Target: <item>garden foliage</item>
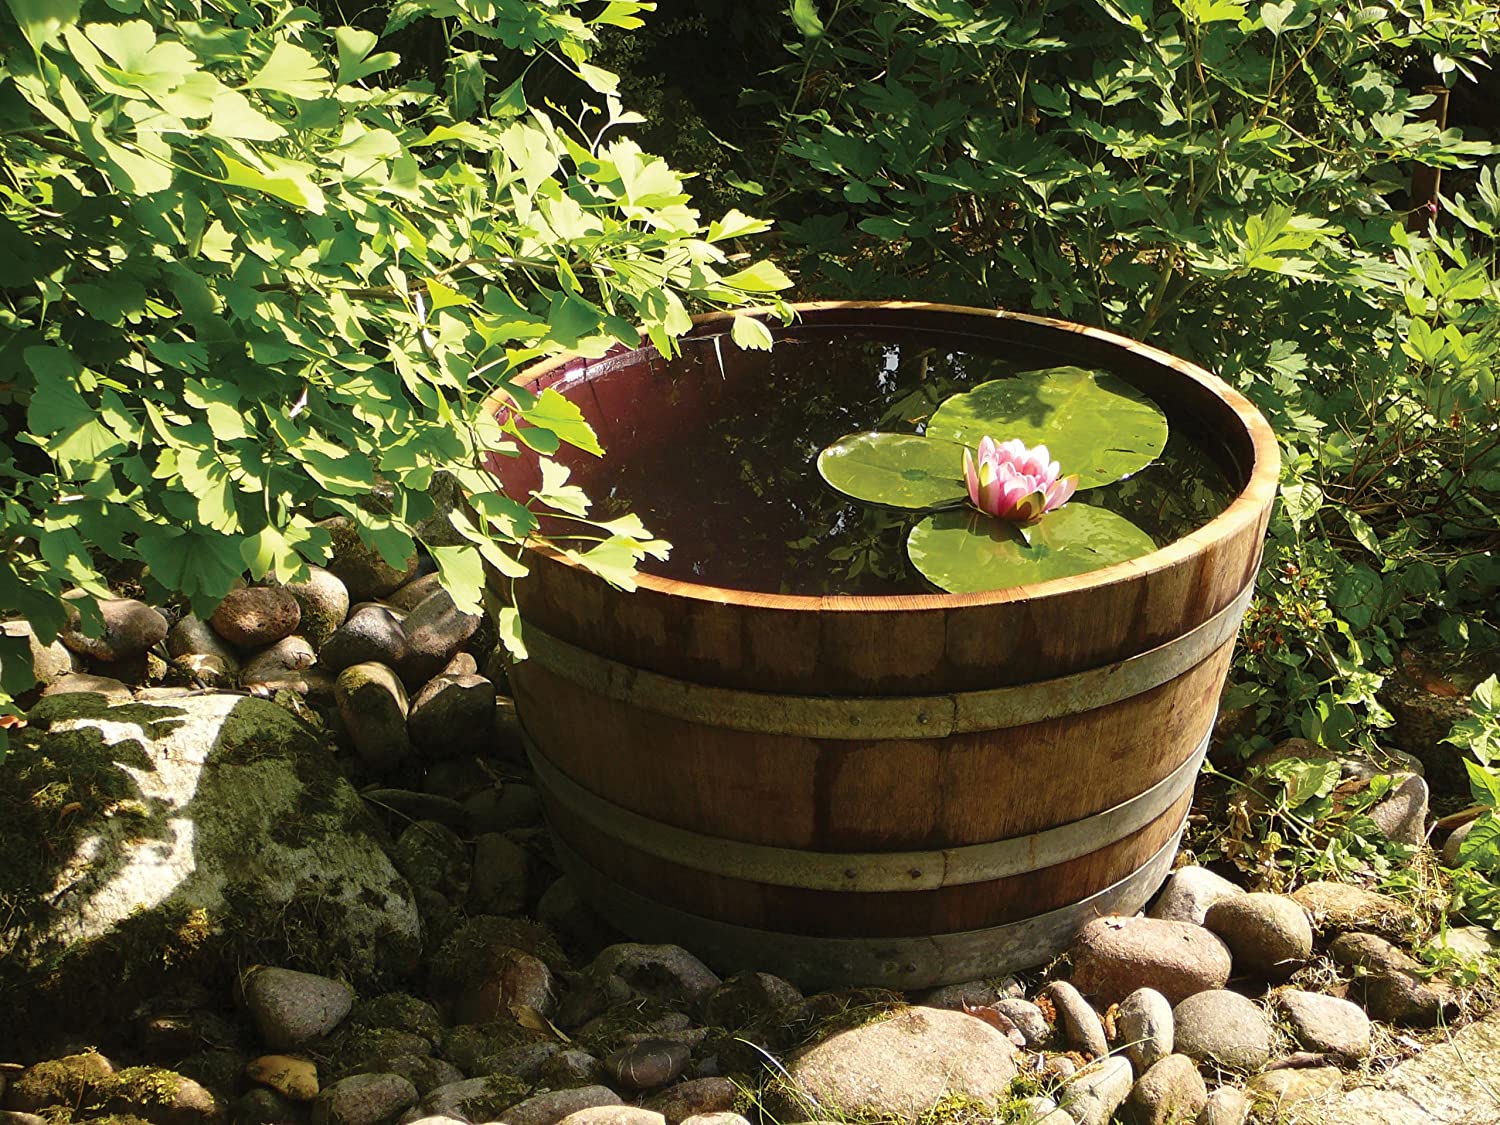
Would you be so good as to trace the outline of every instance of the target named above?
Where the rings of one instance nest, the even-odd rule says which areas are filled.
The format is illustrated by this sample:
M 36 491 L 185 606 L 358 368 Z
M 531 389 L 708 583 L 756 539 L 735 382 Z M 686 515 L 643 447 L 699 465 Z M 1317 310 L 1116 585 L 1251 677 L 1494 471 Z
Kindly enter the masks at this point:
M 603 31 L 631 31 L 652 4 L 626 0 L 401 0 L 367 30 L 282 0 L 8 0 L 0 9 L 0 583 L 0 608 L 21 611 L 46 638 L 64 624 L 63 589 L 106 595 L 104 569 L 141 561 L 148 596 L 184 595 L 203 614 L 245 573 L 289 580 L 329 555 L 324 518 L 343 514 L 389 562 L 405 561 L 421 536 L 458 604 L 475 609 L 486 570 L 519 575 L 518 546 L 548 508 L 579 521 L 568 547 L 588 568 L 626 584 L 641 554 L 662 548 L 635 519 L 589 522 L 586 499 L 550 457 L 564 443 L 598 453 L 597 440 L 574 407 L 553 391 L 532 396 L 507 380 L 520 364 L 568 348 L 594 355 L 643 331 L 668 354 L 696 308 L 763 303 L 789 282 L 771 263 L 731 261 L 736 240 L 768 226 L 737 211 L 705 224 L 677 172 L 621 132 L 640 119 L 618 104 L 615 75 L 588 60 Z M 541 458 L 543 486 L 533 497 L 499 494 L 482 466 L 492 454 Z M 441 470 L 475 498 L 433 529 L 429 485 Z M 0 709 L 31 681 L 24 644 L 0 651 Z M 527 100 L 539 74 L 570 93 L 572 110 Z M 735 340 L 768 347 L 765 327 L 738 317 Z M 400 42 L 440 45 L 411 63 L 389 47 Z M 488 395 L 507 408 L 498 419 L 483 407 Z
M 796 60 L 781 70 L 785 132 L 770 187 L 811 284 L 831 293 L 917 297 L 1038 311 L 1105 327 L 1195 359 L 1243 390 L 1267 413 L 1283 443 L 1286 468 L 1258 598 L 1247 623 L 1231 706 L 1258 704 L 1264 731 L 1301 734 L 1337 750 L 1364 741 L 1391 719 L 1376 696 L 1398 641 L 1424 621 L 1455 645 L 1494 639 L 1478 609 L 1500 585 L 1500 563 L 1490 553 L 1500 531 L 1500 405 L 1495 380 L 1500 304 L 1494 266 L 1500 202 L 1492 147 L 1425 120 L 1435 96 L 1420 85 L 1470 82 L 1500 40 L 1500 10 L 1481 0 L 1239 3 L 1234 0 L 991 0 L 825 0 L 798 5 Z M 1409 231 L 1406 196 L 1416 164 L 1466 170 L 1435 221 L 1425 209 Z

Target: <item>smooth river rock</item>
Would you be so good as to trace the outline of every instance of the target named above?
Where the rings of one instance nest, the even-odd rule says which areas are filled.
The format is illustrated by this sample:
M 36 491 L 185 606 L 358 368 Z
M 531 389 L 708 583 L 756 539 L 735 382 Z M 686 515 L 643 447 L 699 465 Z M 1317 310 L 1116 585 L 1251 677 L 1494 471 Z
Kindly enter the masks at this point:
M 1223 987 L 1231 972 L 1231 951 L 1218 937 L 1202 927 L 1189 923 L 1138 917 L 1106 916 L 1087 923 L 1069 950 L 1073 966 L 1072 983 L 1102 1006 L 1118 1002 L 1138 988 L 1151 987 L 1175 1003 L 1198 992 Z
M 1231 951 L 1235 970 L 1242 974 L 1281 980 L 1306 963 L 1312 953 L 1313 933 L 1304 908 L 1291 898 L 1281 895 L 1256 892 L 1227 898 L 1214 904 L 1207 912 L 1204 926 L 1221 938 Z
M 914 1123 L 944 1098 L 956 1095 L 986 1103 L 1003 1100 L 1016 1073 L 1015 1048 L 1009 1039 L 979 1019 L 951 1010 L 913 1007 L 889 1019 L 839 1033 L 789 1061 L 786 1074 L 798 1104 L 816 1106 L 835 1118 L 872 1117 Z

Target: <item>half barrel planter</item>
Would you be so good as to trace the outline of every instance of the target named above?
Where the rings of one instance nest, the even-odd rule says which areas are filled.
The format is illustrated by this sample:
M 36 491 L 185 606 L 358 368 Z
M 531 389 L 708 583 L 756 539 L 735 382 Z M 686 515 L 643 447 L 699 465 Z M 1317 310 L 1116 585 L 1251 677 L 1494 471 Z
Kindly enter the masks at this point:
M 765 969 L 811 988 L 856 984 L 906 989 L 974 979 L 1050 960 L 1091 917 L 1140 909 L 1169 872 L 1213 725 L 1240 620 L 1251 597 L 1278 477 L 1278 446 L 1264 418 L 1236 391 L 1195 365 L 1108 332 L 1021 314 L 931 304 L 842 302 L 801 305 L 799 322 L 775 335 L 809 342 L 824 334 L 915 334 L 961 348 L 1002 349 L 1039 367 L 1064 363 L 1111 370 L 1151 396 L 1228 475 L 1234 498 L 1209 524 L 1149 555 L 1077 577 L 971 595 L 807 597 L 756 593 L 642 575 L 635 593 L 618 590 L 547 549 L 532 550 L 516 595 L 530 657 L 512 666 L 511 681 L 560 861 L 587 902 L 633 939 L 682 944 L 721 970 Z M 531 368 L 522 380 L 534 389 L 552 386 L 578 404 L 615 459 L 703 418 L 712 407 L 712 379 L 753 378 L 765 356 L 730 345 L 728 316 L 699 317 L 692 336 L 720 337 L 711 376 L 647 347 L 591 360 L 567 355 Z M 535 466 L 518 459 L 493 466 L 513 496 L 535 486 Z M 588 461 L 577 458 L 574 479 L 588 488 Z

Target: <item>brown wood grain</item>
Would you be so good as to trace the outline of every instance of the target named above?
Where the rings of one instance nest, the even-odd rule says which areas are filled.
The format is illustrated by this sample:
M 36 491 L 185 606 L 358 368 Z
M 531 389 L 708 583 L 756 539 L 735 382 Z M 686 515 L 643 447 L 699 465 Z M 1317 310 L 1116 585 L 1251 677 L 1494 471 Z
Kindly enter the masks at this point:
M 562 839 L 599 872 L 661 903 L 722 922 L 779 932 L 832 937 L 877 937 L 922 936 L 982 929 L 1030 917 L 1074 903 L 1121 880 L 1142 865 L 1176 834 L 1192 799 L 1189 792 L 1143 829 L 1103 849 L 1051 867 L 1003 879 L 926 891 L 863 893 L 815 891 L 736 879 L 703 872 L 646 854 L 600 832 L 552 802 L 547 807 L 549 821 Z

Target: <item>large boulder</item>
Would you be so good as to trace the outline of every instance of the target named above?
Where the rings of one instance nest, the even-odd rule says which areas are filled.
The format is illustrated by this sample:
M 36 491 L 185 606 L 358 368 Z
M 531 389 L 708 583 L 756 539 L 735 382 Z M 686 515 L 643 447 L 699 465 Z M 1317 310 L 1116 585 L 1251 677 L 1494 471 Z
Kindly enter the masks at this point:
M 0 1047 L 11 1034 L 26 1035 L 28 1019 L 61 1025 L 85 1012 L 91 1027 L 131 1008 L 165 984 L 200 975 L 222 989 L 231 966 L 270 963 L 334 974 L 364 988 L 414 965 L 421 934 L 411 893 L 378 843 L 360 798 L 334 767 L 329 750 L 311 727 L 270 701 L 230 694 L 209 694 L 113 705 L 95 696 L 54 697 L 45 724 L 32 723 L 0 771 L 0 895 L 20 907 L 0 936 L 0 984 L 35 989 L 0 1031 Z M 66 791 L 68 808 L 48 794 Z

